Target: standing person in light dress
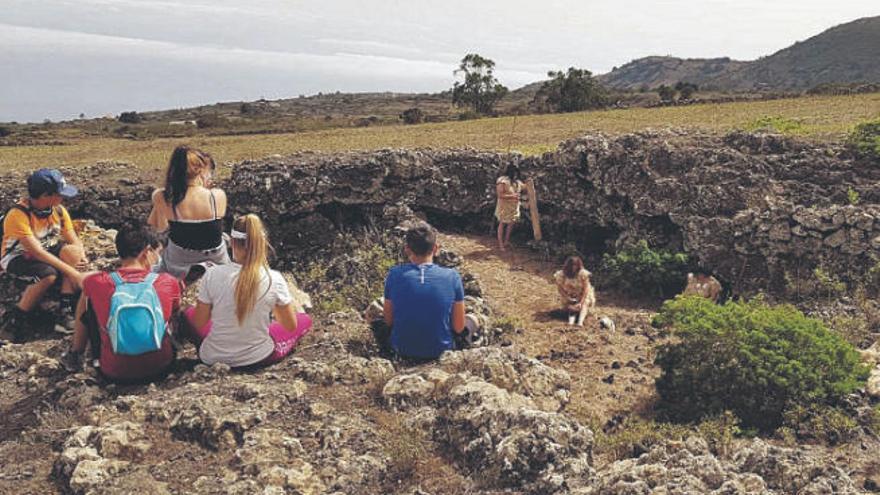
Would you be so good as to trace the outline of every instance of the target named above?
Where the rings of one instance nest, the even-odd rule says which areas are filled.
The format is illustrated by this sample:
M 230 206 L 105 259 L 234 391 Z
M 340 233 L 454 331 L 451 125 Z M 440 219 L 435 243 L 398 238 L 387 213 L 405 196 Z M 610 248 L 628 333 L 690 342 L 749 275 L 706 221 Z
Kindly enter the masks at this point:
M 520 218 L 520 195 L 524 186 L 519 169 L 515 164 L 510 164 L 503 175 L 496 180 L 496 195 L 497 199 L 495 212 L 495 216 L 498 222 L 497 235 L 498 246 L 501 251 L 505 251 L 514 225 Z

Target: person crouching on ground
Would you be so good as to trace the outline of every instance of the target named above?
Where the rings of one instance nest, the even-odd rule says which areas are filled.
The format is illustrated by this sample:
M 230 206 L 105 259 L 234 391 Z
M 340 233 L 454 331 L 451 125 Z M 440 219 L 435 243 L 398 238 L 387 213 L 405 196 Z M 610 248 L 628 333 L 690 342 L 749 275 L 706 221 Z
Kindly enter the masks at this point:
M 99 272 L 88 275 L 83 282 L 83 292 L 77 306 L 75 330 L 70 350 L 62 356 L 61 363 L 69 371 L 74 372 L 82 369 L 82 357 L 88 343 L 92 347 L 91 352 L 102 375 L 111 381 L 124 383 L 153 380 L 163 377 L 167 372 L 174 359 L 168 323 L 179 310 L 181 294 L 180 282 L 170 275 L 152 273 L 151 268 L 160 258 L 161 245 L 154 231 L 144 225 L 122 226 L 116 235 L 115 244 L 120 260 L 118 269 L 114 272 Z M 160 306 L 161 312 L 153 321 L 133 320 L 136 327 L 123 329 L 118 320 L 123 317 L 119 302 L 114 303 L 116 293 L 126 284 L 137 284 L 144 282 L 151 283 L 156 298 L 151 300 Z M 117 318 L 115 330 L 121 331 L 132 331 L 137 334 L 153 332 L 155 323 L 160 324 L 161 337 L 156 349 L 136 354 L 123 354 L 132 350 L 118 349 L 120 353 L 114 352 L 114 343 L 119 346 L 120 337 L 111 337 L 114 325 L 110 323 L 113 318 Z M 115 307 L 115 316 L 111 315 L 111 309 Z M 132 301 L 138 305 L 142 301 Z
M 232 367 L 261 366 L 279 362 L 292 351 L 297 342 L 311 327 L 311 319 L 306 313 L 297 313 L 286 280 L 279 272 L 269 268 L 267 257 L 269 246 L 266 232 L 262 222 L 256 215 L 250 214 L 235 219 L 231 235 L 232 241 L 233 263 L 209 267 L 202 280 L 195 307 L 185 310 L 189 337 L 198 347 L 199 358 L 206 364 L 224 363 Z M 271 322 L 270 313 L 276 318 Z
M 382 329 L 376 330 L 376 337 L 383 351 L 395 353 L 403 357 L 421 359 L 434 359 L 444 352 L 455 348 L 453 332 L 459 335 L 466 327 L 463 283 L 457 270 L 433 265 L 433 258 L 438 252 L 435 230 L 427 223 L 421 222 L 407 231 L 404 250 L 411 263 L 395 266 L 389 272 L 385 280 L 383 313 L 385 325 Z
M 554 279 L 561 298 L 563 309 L 569 316 L 569 324 L 576 324 L 582 327 L 585 318 L 589 312 L 595 305 L 595 292 L 590 282 L 591 273 L 584 268 L 581 258 L 576 256 L 572 256 L 567 258 L 562 269 L 554 274 Z
M 69 213 L 61 204 L 63 199 L 77 196 L 77 189 L 67 184 L 58 170 L 44 168 L 32 173 L 27 180 L 28 198 L 23 198 L 8 211 L 3 222 L 2 253 L 0 253 L 0 267 L 14 277 L 32 282 L 25 290 L 16 305 L 6 312 L 0 325 L 0 330 L 18 341 L 24 339 L 26 326 L 42 325 L 36 307 L 48 290 L 60 280 L 61 305 L 60 310 L 60 325 L 56 325 L 56 330 L 68 332 L 73 328 L 73 314 L 82 278 L 80 271 L 85 268 L 85 253 L 83 245 L 75 232 Z

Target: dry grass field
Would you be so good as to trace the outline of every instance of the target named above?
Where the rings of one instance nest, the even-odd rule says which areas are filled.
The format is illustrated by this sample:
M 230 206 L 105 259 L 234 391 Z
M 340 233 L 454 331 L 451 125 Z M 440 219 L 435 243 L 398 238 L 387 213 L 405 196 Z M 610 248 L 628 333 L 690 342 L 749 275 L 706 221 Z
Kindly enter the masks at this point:
M 866 95 L 807 97 L 777 100 L 658 108 L 638 108 L 563 114 L 534 115 L 408 126 L 389 126 L 339 129 L 281 134 L 197 137 L 182 139 L 157 139 L 146 141 L 110 138 L 69 139 L 65 145 L 0 147 L 0 171 L 43 166 L 75 166 L 109 160 L 129 162 L 144 170 L 157 170 L 163 167 L 175 145 L 185 142 L 211 152 L 220 163 L 307 150 L 325 151 L 368 150 L 394 147 L 407 148 L 436 147 L 470 147 L 487 150 L 512 150 L 531 155 L 553 150 L 560 141 L 594 131 L 621 133 L 649 128 L 680 127 L 719 132 L 751 127 L 762 118 L 769 117 L 795 124 L 787 131 L 811 139 L 828 140 L 841 139 L 856 123 L 880 116 L 880 93 Z

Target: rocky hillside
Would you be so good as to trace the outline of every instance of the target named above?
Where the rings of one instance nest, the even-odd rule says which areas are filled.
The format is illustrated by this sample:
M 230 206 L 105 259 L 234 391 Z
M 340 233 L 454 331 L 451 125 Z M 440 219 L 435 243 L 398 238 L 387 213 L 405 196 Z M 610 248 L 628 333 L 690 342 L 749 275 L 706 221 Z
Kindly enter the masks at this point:
M 880 17 L 870 17 L 837 26 L 822 33 L 755 61 L 743 62 L 723 58 L 715 59 L 680 59 L 672 57 L 648 57 L 636 60 L 600 77 L 603 83 L 613 88 L 636 90 L 644 86 L 653 88 L 661 84 L 674 84 L 680 81 L 688 81 L 709 89 L 732 91 L 772 90 L 804 90 L 826 83 L 880 82 L 880 65 L 877 48 L 880 44 Z
M 707 82 L 722 75 L 745 67 L 749 62 L 736 61 L 729 58 L 699 59 L 684 59 L 667 56 L 649 56 L 632 61 L 617 68 L 606 74 L 598 76 L 598 80 L 605 86 L 620 90 L 638 91 L 645 89 L 653 89 L 663 85 L 674 86 L 679 82 L 691 82 L 701 87 L 707 86 Z

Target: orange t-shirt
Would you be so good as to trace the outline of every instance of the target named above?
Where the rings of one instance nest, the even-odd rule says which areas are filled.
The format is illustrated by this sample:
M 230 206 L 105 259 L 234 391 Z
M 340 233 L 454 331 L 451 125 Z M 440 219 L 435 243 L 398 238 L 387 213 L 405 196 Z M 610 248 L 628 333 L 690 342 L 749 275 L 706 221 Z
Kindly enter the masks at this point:
M 0 249 L 0 264 L 4 269 L 12 258 L 26 254 L 20 240 L 28 236 L 34 236 L 46 250 L 61 242 L 61 231 L 73 231 L 73 224 L 68 212 L 64 207 L 59 205 L 53 209 L 52 214 L 45 218 L 38 217 L 32 213 L 23 211 L 17 208 L 10 209 L 4 219 L 2 245 Z M 27 203 L 23 199 L 19 204 L 26 207 Z

